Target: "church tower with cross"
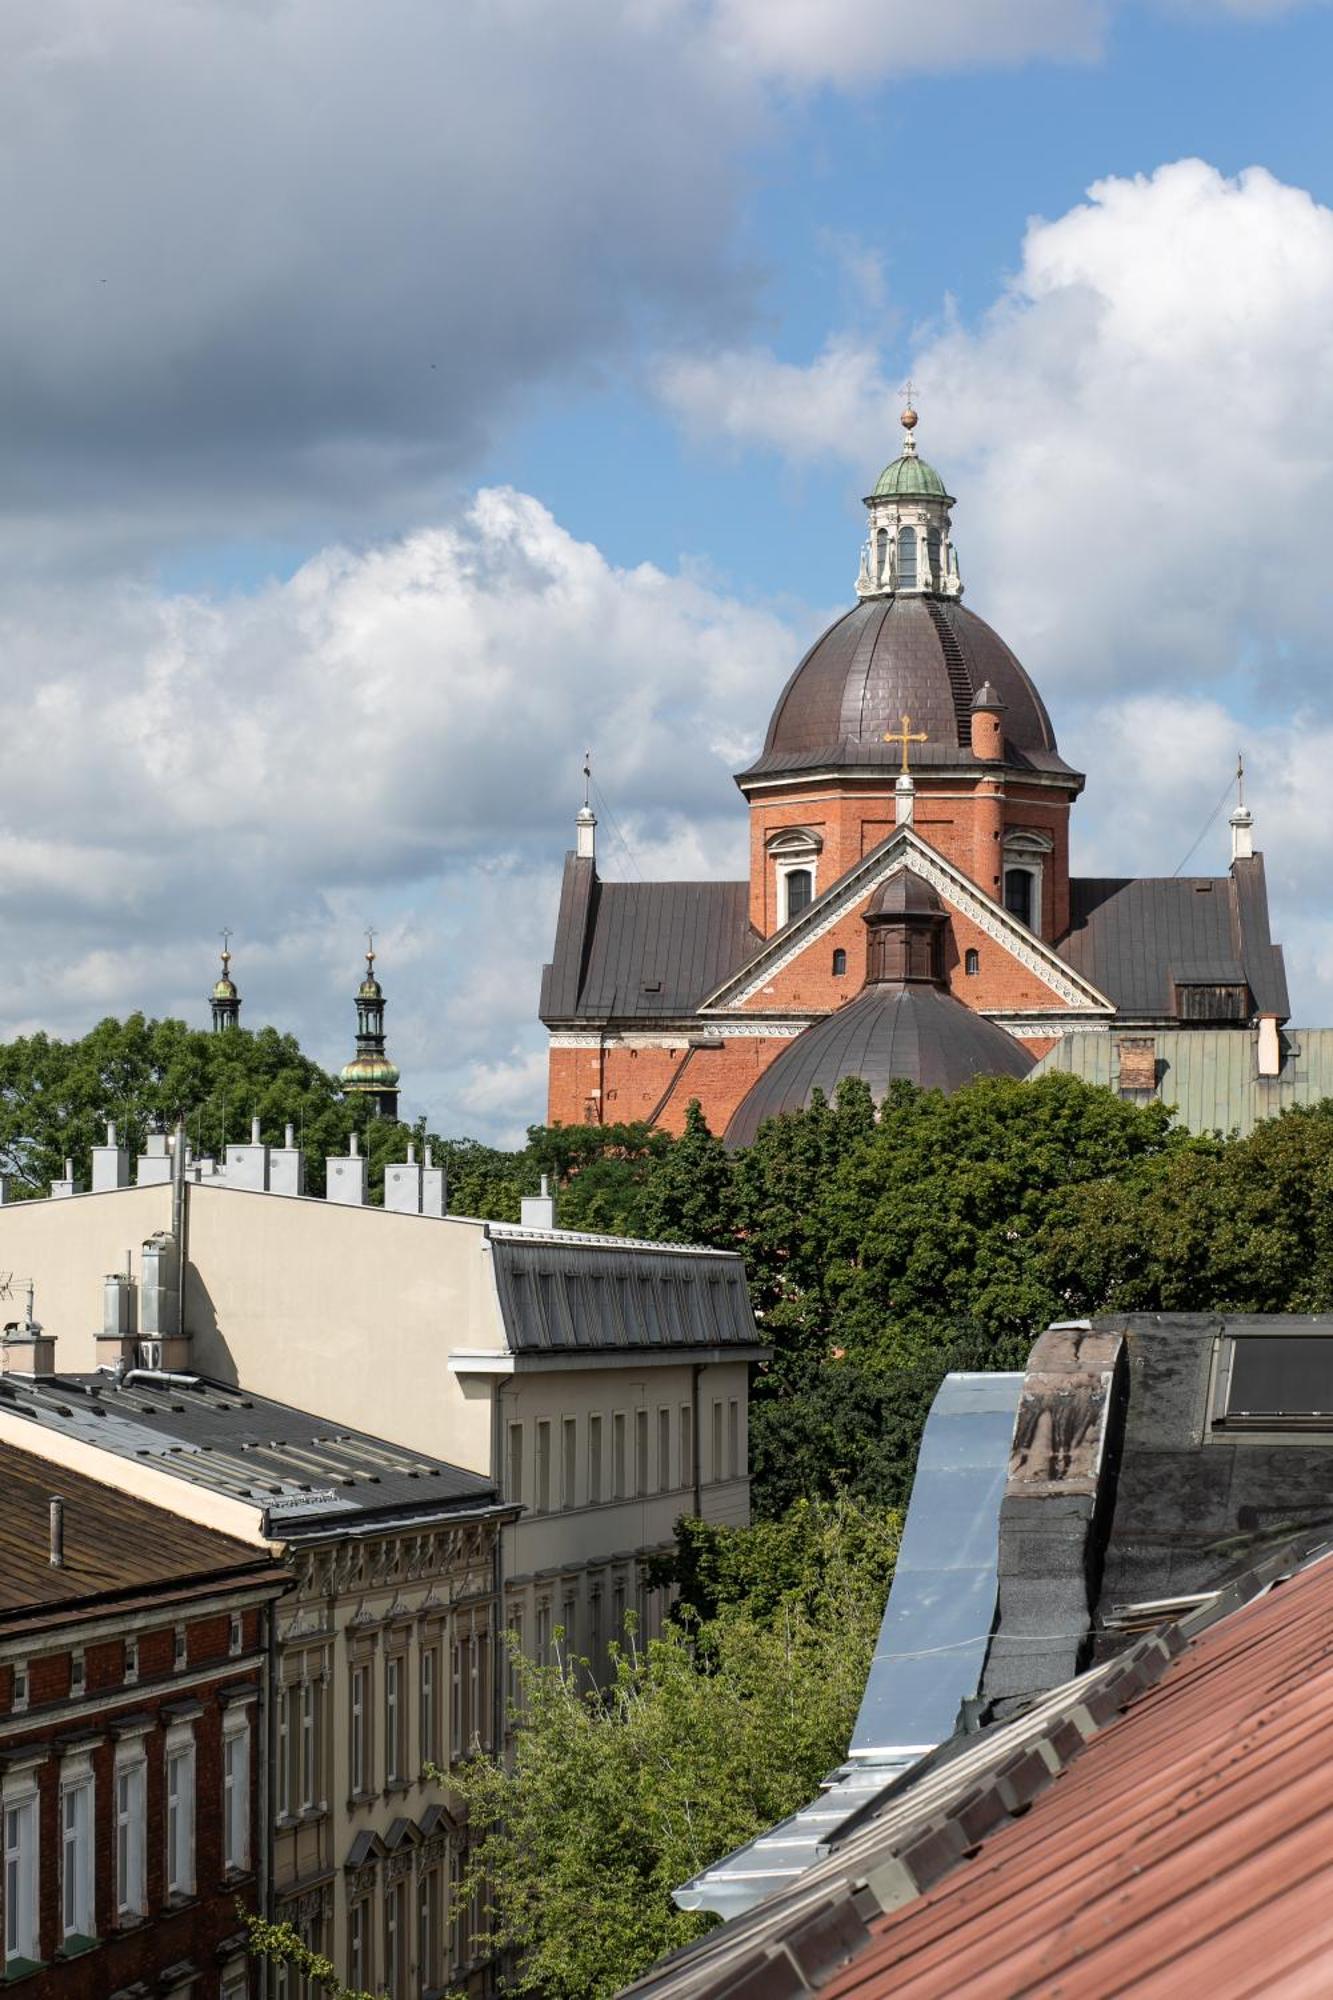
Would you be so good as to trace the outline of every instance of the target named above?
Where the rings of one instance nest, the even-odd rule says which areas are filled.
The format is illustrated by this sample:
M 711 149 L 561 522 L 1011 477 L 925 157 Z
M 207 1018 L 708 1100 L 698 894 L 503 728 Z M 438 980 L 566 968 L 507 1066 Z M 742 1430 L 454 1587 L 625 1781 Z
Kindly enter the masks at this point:
M 975 1074 L 1022 1074 L 1072 1036 L 1115 1032 L 1143 1073 L 1148 1034 L 1189 1023 L 1262 1032 L 1270 1051 L 1288 1006 L 1280 951 L 1270 941 L 1263 867 L 1247 825 L 1235 833 L 1231 874 L 1218 878 L 1070 879 L 1069 818 L 1086 780 L 1061 756 L 1046 705 L 1013 650 L 963 599 L 951 493 L 917 446 L 918 416 L 908 395 L 900 449 L 864 499 L 869 520 L 851 607 L 811 645 L 777 698 L 759 752 L 736 779 L 749 816 L 749 871 L 743 883 L 604 882 L 584 826 L 566 863 L 553 957 L 544 974 L 540 1014 L 550 1033 L 548 1115 L 553 1123 L 650 1121 L 678 1131 L 691 1098 L 734 1144 L 753 1136 L 759 1116 L 791 1108 L 855 1071 L 879 1094 L 896 1077 L 952 1089 Z
M 387 1056 L 384 1020 L 385 1000 L 381 985 L 375 974 L 374 931 L 368 931 L 365 958 L 365 973 L 355 996 L 357 1027 L 354 1057 L 340 1070 L 339 1081 L 344 1092 L 355 1098 L 367 1100 L 376 1115 L 396 1120 L 398 1113 L 400 1072 Z

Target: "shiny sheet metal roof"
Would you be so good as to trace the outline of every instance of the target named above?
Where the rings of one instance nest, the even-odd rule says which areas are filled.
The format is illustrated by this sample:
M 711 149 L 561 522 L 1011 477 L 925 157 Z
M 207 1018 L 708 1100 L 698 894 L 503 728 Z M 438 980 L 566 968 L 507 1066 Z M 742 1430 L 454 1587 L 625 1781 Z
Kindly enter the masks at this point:
M 507 1344 L 517 1354 L 587 1350 L 760 1348 L 761 1341 L 749 1299 L 743 1261 L 737 1253 L 672 1246 L 562 1239 L 558 1232 L 543 1233 L 491 1229 L 492 1258 Z
M 28 1380 L 11 1376 L 0 1380 L 0 1409 L 29 1420 L 38 1429 L 57 1432 L 251 1504 L 264 1512 L 271 1532 L 285 1539 L 417 1511 L 471 1511 L 496 1501 L 495 1484 L 467 1470 L 282 1403 L 204 1378 L 124 1379 L 99 1372 Z
M 1333 1029 L 1288 1028 L 1281 1034 L 1282 1064 L 1277 1077 L 1260 1077 L 1257 1068 L 1257 1031 L 1246 1027 L 1148 1030 L 1155 1058 L 1155 1096 L 1163 1103 L 1175 1106 L 1179 1122 L 1194 1133 L 1249 1133 L 1257 1124 L 1287 1109 L 1312 1105 L 1333 1095 Z M 1118 1090 L 1120 1086 L 1119 1032 L 1114 1029 L 1065 1036 L 1039 1062 L 1031 1074 L 1035 1078 L 1055 1070 L 1077 1075 L 1085 1082 Z

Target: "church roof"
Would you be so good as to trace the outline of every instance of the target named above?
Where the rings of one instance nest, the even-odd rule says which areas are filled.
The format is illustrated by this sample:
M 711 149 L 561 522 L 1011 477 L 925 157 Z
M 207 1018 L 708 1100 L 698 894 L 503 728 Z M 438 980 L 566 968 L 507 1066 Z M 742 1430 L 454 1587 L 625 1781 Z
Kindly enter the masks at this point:
M 870 498 L 917 497 L 926 496 L 949 499 L 942 477 L 932 466 L 913 452 L 905 452 L 884 468 L 875 484 Z
M 877 1104 L 895 1079 L 950 1092 L 982 1075 L 1025 1076 L 1033 1064 L 1031 1055 L 1007 1031 L 940 988 L 927 984 L 878 983 L 869 986 L 853 1001 L 805 1029 L 758 1077 L 732 1116 L 724 1136 L 729 1147 L 750 1145 L 765 1119 L 807 1107 L 816 1088 L 831 1100 L 840 1082 L 849 1075 L 863 1078 Z
M 780 696 L 770 722 L 762 754 L 739 780 L 835 764 L 893 767 L 901 754 L 883 739 L 906 712 L 927 740 L 912 747 L 916 767 L 972 765 L 971 712 L 975 695 L 987 686 L 1003 700 L 1006 761 L 1031 769 L 1075 776 L 1060 757 L 1049 717 L 1036 688 L 1011 650 L 987 623 L 956 601 L 919 594 L 866 599 L 844 614 L 810 648 Z
M 749 890 L 746 882 L 603 883 L 597 878 L 593 860 L 567 856 L 553 958 L 543 973 L 540 1016 L 544 1021 L 621 1018 L 660 1019 L 687 1015 L 759 946 L 760 940 L 749 923 Z
M 1072 879 L 1070 932 L 1058 945 L 1060 955 L 1129 1016 L 1176 1018 L 1179 1013 L 1178 988 L 1192 985 L 1240 983 L 1248 987 L 1253 1004 L 1244 1011 L 1288 1017 L 1289 1007 L 1282 951 L 1271 942 L 1263 858 L 1259 855 L 1234 862 L 1229 876 L 1120 879 Z

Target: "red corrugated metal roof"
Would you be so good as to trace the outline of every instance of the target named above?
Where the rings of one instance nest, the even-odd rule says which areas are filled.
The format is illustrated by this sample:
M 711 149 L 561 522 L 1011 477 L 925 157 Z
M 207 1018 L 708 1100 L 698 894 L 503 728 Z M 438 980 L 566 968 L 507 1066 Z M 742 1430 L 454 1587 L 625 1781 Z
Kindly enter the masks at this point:
M 1023 1816 L 1004 1827 L 932 1890 L 893 1915 L 872 1923 L 872 1943 L 820 1990 L 823 2000 L 926 1999 L 1015 2000 L 1024 1995 L 1096 2000 L 1098 1996 L 1329 1995 L 1333 1987 L 1333 1557 L 1326 1557 L 1199 1635 L 1153 1687 L 1090 1741 Z

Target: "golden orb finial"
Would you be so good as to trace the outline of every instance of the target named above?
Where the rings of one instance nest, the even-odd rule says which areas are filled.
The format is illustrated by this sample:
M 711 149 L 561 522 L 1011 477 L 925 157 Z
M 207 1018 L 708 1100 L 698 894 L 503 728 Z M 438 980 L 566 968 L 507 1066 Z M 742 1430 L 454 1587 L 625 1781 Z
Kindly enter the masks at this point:
M 903 429 L 910 434 L 915 428 L 918 422 L 918 415 L 913 403 L 914 387 L 909 377 L 901 392 L 905 405 L 900 418 Z

